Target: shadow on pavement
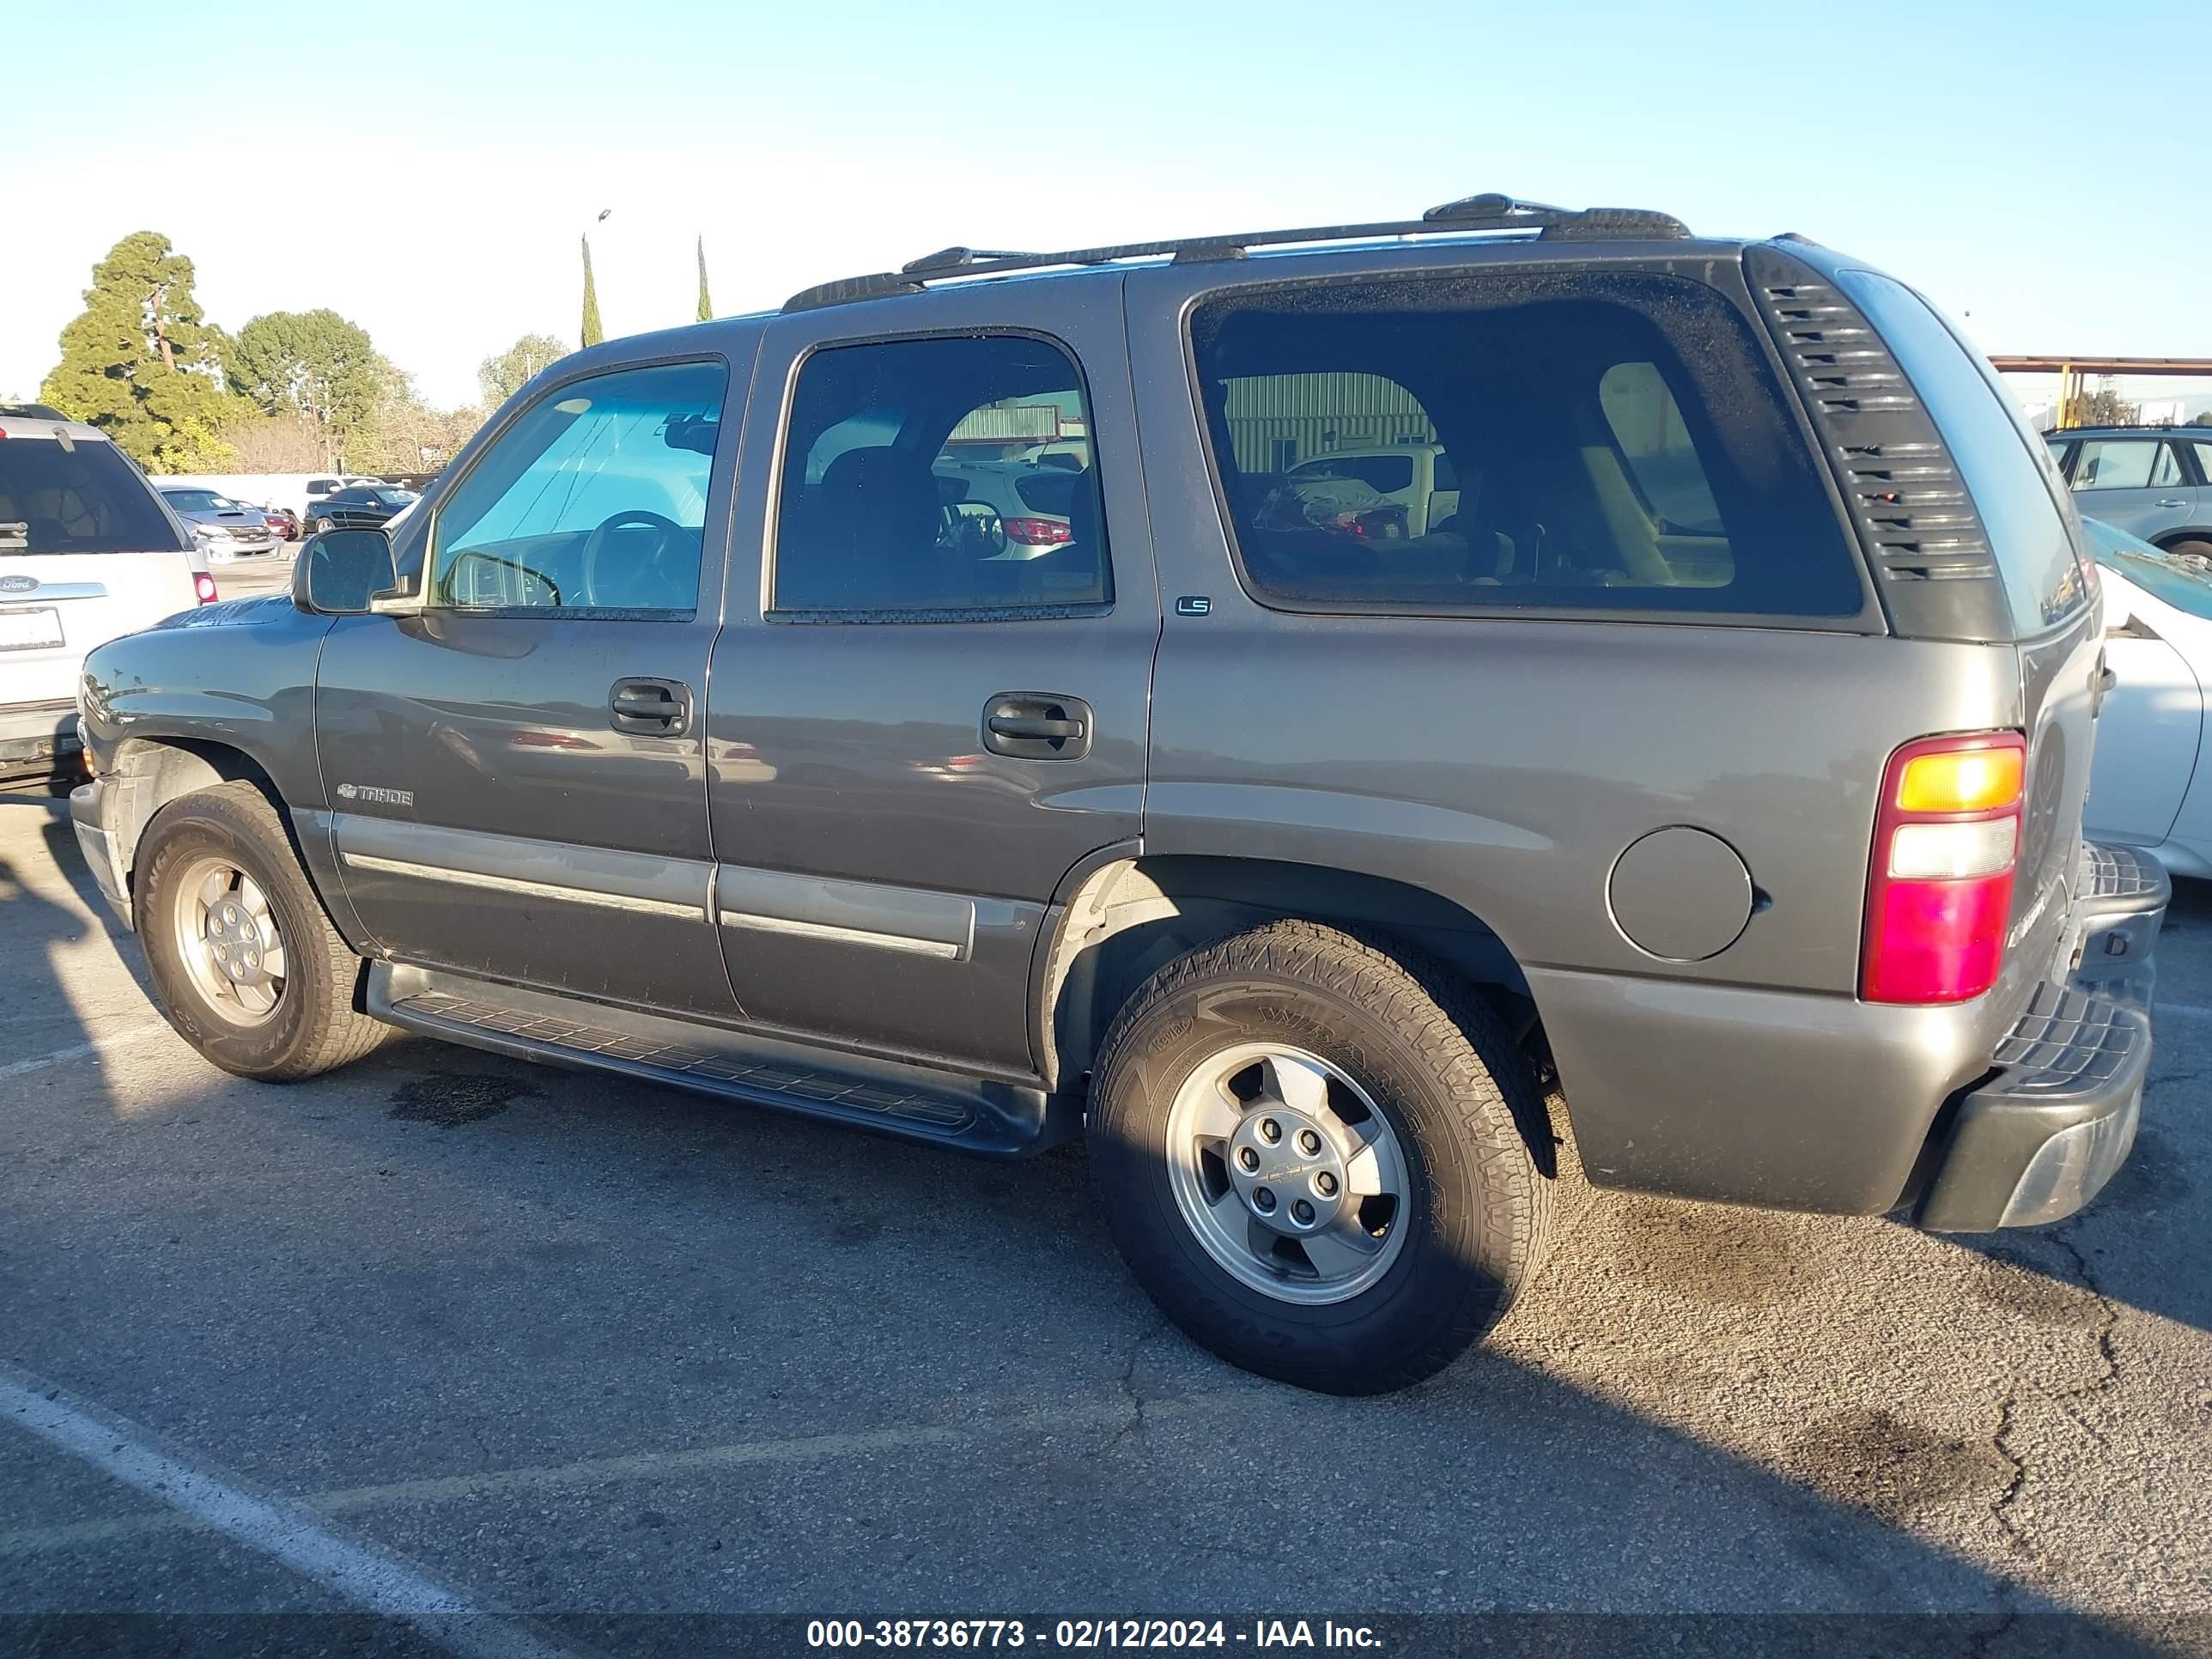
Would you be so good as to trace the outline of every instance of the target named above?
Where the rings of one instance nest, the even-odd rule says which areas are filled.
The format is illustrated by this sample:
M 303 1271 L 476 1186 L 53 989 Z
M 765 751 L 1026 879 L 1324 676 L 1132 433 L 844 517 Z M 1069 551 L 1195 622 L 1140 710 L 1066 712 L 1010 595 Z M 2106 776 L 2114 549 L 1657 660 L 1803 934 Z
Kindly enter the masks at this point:
M 171 1115 L 220 1095 L 219 1129 L 191 1139 L 153 1117 L 103 1141 L 84 1177 L 21 1181 L 0 1214 L 0 1304 L 15 1311 L 1 1352 L 114 1410 L 182 1431 L 209 1458 L 248 1469 L 460 1583 L 498 1584 L 501 1600 L 611 1654 L 741 1650 L 772 1632 L 689 1611 L 1309 1616 L 1360 1607 L 1436 1613 L 1390 1650 L 1425 1653 L 2106 1654 L 2159 1652 L 2173 1635 L 2079 1618 L 1906 1529 L 1912 1504 L 2002 1489 L 2014 1472 L 1965 1445 L 1895 1506 L 1845 1504 L 1498 1353 L 1479 1353 L 1413 1393 L 1358 1402 L 1309 1395 L 1229 1370 L 1165 1328 L 1119 1269 L 1073 1152 L 1008 1169 L 631 1084 L 407 1040 L 329 1079 L 284 1089 L 196 1081 Z M 0 1614 L 67 1610 L 66 1559 L 32 1540 L 0 1545 Z M 82 939 L 82 923 L 16 882 L 0 910 L 9 959 L 40 972 L 40 945 Z M 78 892 L 100 907 L 64 823 L 46 842 Z M 347 1495 L 454 1474 L 482 1478 L 418 1494 Z M 644 1474 L 592 1467 L 641 1453 L 659 1460 Z M 1881 1444 L 1845 1443 L 1844 1460 L 1890 1455 Z M 1671 1619 L 1595 1617 L 1620 1607 Z

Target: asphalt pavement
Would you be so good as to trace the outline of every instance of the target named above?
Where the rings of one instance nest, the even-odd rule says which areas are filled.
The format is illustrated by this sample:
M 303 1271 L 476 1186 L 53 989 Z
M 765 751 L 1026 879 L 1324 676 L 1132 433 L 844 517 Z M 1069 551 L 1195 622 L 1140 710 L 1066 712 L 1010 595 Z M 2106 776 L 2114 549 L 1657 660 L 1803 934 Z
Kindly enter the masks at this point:
M 2200 1650 L 2212 1632 L 2212 890 L 2185 884 L 2163 935 L 2157 1058 L 2135 1158 L 2094 1207 L 2059 1228 L 1987 1238 L 1635 1198 L 1567 1182 L 1548 1266 L 1490 1346 L 1419 1390 L 1365 1401 L 1311 1396 L 1230 1370 L 1163 1323 L 1113 1255 L 1078 1149 L 994 1166 L 665 1091 L 406 1038 L 309 1085 L 258 1086 L 215 1071 L 166 1029 L 149 1000 L 141 951 L 99 903 L 58 803 L 19 795 L 0 805 L 0 1652 L 805 1652 L 804 1626 L 749 1625 L 732 1616 L 1028 1618 L 1034 1646 L 1066 1615 L 1226 1620 L 1224 1647 L 1261 1645 L 1266 1620 L 1397 1615 L 1373 1639 L 1395 1651 L 1758 1649 L 1802 1637 L 1813 1652 Z

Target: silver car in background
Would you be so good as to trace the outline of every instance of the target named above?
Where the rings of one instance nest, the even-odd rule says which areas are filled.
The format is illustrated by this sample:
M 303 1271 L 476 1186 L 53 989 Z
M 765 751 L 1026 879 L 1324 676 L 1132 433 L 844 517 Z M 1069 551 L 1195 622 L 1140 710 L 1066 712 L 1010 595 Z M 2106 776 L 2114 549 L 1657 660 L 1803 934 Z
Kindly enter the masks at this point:
M 183 520 L 210 562 L 221 563 L 241 557 L 267 556 L 283 551 L 284 540 L 260 509 L 200 485 L 161 485 L 155 486 L 170 508 Z

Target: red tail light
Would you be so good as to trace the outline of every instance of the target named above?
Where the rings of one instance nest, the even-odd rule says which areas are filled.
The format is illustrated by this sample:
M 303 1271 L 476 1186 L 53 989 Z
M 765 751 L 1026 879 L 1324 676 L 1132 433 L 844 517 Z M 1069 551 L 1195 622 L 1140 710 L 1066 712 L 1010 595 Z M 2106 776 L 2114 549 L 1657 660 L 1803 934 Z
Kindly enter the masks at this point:
M 207 573 L 196 573 L 194 580 L 195 591 L 198 603 L 204 605 L 216 603 L 218 598 L 216 585 L 211 574 Z
M 1008 542 L 1026 545 L 1055 545 L 1071 543 L 1073 538 L 1073 527 L 1066 521 L 1042 518 L 1013 517 L 1001 520 Z
M 1990 988 L 2000 969 L 2009 917 L 2020 827 L 2027 750 L 2019 733 L 1921 739 L 1897 750 L 1886 769 L 1875 830 L 1867 904 L 1861 994 L 1866 1000 L 1891 1003 L 1947 1003 L 1969 1000 Z

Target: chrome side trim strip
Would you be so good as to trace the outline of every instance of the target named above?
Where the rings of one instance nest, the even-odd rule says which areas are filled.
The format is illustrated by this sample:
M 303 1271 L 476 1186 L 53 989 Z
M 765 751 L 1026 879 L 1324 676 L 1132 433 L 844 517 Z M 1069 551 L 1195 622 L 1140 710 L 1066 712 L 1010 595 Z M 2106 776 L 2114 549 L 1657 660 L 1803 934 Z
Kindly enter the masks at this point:
M 932 956 L 957 960 L 972 955 L 978 902 L 971 896 L 724 863 L 716 866 L 714 909 L 732 926 L 757 925 L 763 931 L 912 950 Z
M 527 895 L 639 914 L 662 915 L 704 923 L 708 915 L 702 904 L 686 904 L 477 872 L 445 867 L 345 850 L 340 855 L 346 865 L 365 870 L 493 890 Z
M 724 910 L 719 914 L 721 926 L 859 945 L 950 960 L 958 960 L 963 952 L 961 945 L 952 942 L 910 937 L 822 923 Z

